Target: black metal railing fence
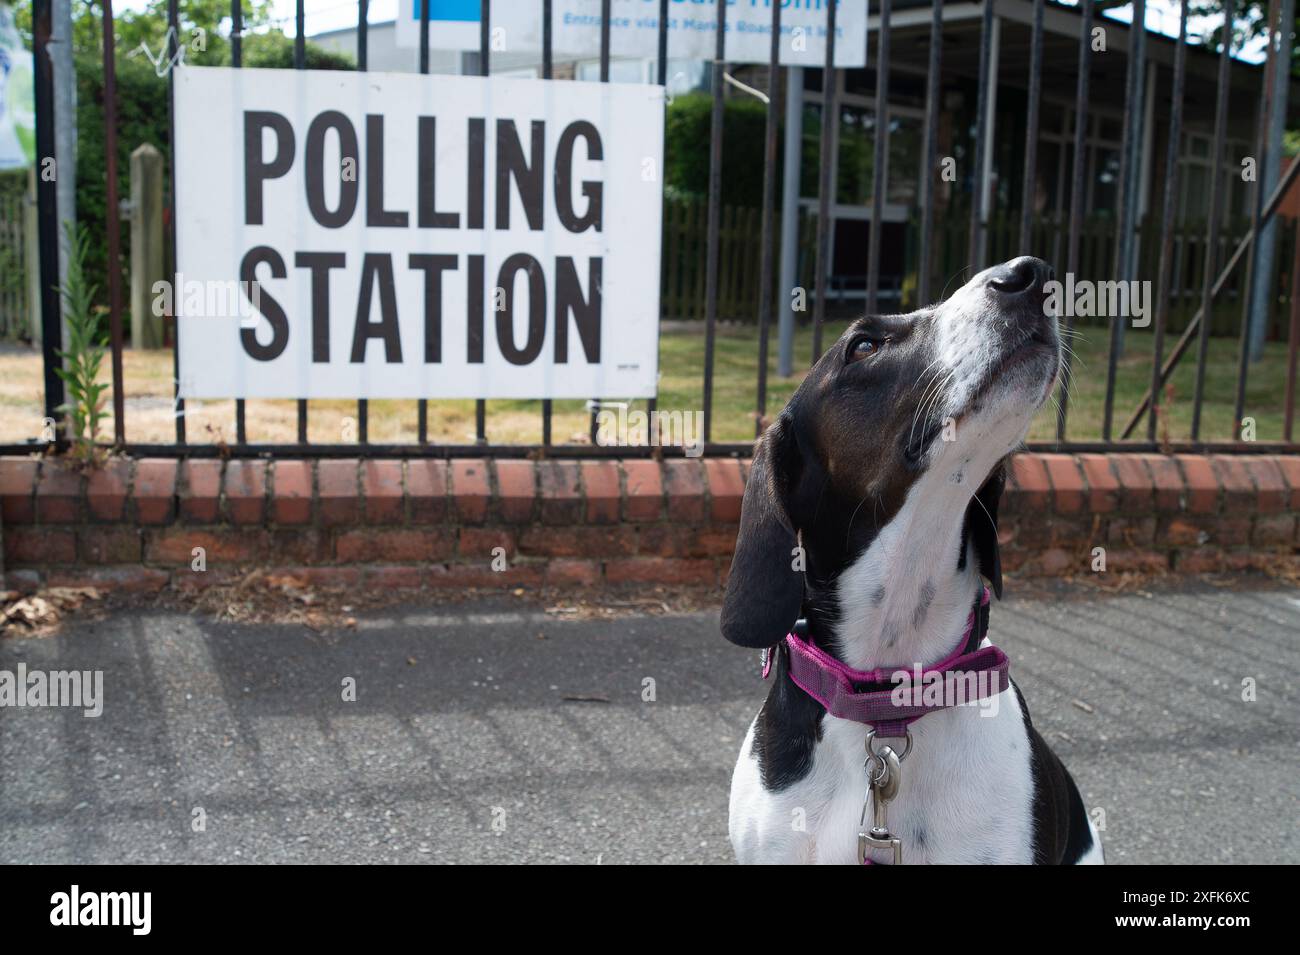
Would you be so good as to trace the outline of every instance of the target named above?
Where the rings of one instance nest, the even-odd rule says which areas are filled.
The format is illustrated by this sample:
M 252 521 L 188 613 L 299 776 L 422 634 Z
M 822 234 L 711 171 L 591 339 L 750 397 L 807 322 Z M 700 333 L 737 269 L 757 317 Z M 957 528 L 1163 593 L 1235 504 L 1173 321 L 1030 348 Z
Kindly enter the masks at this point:
M 1201 437 L 1209 337 L 1214 306 L 1242 264 L 1237 287 L 1249 289 L 1259 231 L 1275 218 L 1300 164 L 1289 166 L 1269 193 L 1258 192 L 1248 229 L 1229 248 L 1220 249 L 1222 161 L 1226 133 L 1230 40 L 1220 54 L 1208 224 L 1197 263 L 1199 282 L 1187 276 L 1188 229 L 1176 222 L 1178 166 L 1187 60 L 1187 2 L 1181 3 L 1161 214 L 1139 225 L 1136 212 L 1139 145 L 1144 137 L 1145 29 L 1135 30 L 1129 45 L 1118 210 L 1104 254 L 1085 248 L 1093 240 L 1084 203 L 1092 54 L 1090 28 L 1107 3 L 1080 3 L 1075 132 L 1068 215 L 1050 239 L 1062 250 L 1067 273 L 1080 274 L 1089 260 L 1113 256 L 1107 277 L 1132 280 L 1155 265 L 1158 275 L 1149 384 L 1137 406 L 1126 414 L 1115 403 L 1126 322 L 1111 321 L 1101 440 L 1073 440 L 1068 433 L 1070 392 L 1062 388 L 1054 437 L 1038 445 L 1069 449 L 1219 448 L 1227 450 L 1297 449 L 1293 430 L 1300 296 L 1291 293 L 1282 441 L 1266 445 L 1244 441 L 1206 442 Z M 129 452 L 157 454 L 310 455 L 583 455 L 660 453 L 661 449 L 597 446 L 596 415 L 591 413 L 590 444 L 555 443 L 552 434 L 553 402 L 539 401 L 543 435 L 540 445 L 493 443 L 484 400 L 475 404 L 475 443 L 437 444 L 429 440 L 429 402 L 419 400 L 416 445 L 371 443 L 366 400 L 357 402 L 358 441 L 353 445 L 308 442 L 309 403 L 297 401 L 297 442 L 271 444 L 249 441 L 246 402 L 235 403 L 236 441 L 221 447 L 188 441 L 184 401 L 177 396 L 174 444 L 133 445 L 125 431 L 120 290 L 113 286 L 110 297 L 115 445 Z M 728 4 L 715 4 L 717 45 L 713 64 L 709 186 L 704 208 L 702 299 L 703 435 L 707 454 L 745 454 L 747 442 L 714 442 L 714 374 L 721 298 L 720 240 L 727 223 L 722 208 L 724 52 Z M 980 270 L 1013 246 L 1024 251 L 1051 229 L 1025 211 L 1017 221 L 992 212 L 988 191 L 993 47 L 996 5 L 984 2 L 981 19 L 973 183 L 965 252 L 970 270 Z M 769 415 L 768 349 L 778 291 L 775 287 L 777 137 L 782 107 L 783 70 L 779 62 L 782 4 L 773 2 L 763 163 L 763 186 L 756 245 L 758 330 L 754 411 L 757 433 Z M 931 6 L 924 135 L 919 171 L 915 300 L 924 306 L 944 280 L 942 252 L 952 240 L 936 233 L 935 218 L 944 19 L 940 3 Z M 64 389 L 55 372 L 59 344 L 58 255 L 53 183 L 40 183 L 38 194 L 46 414 L 58 416 Z M 812 217 L 812 360 L 820 354 L 831 289 L 832 122 L 822 122 L 817 214 Z M 1195 342 L 1195 391 L 1190 441 L 1159 443 L 1153 403 Z M 52 155 L 53 74 L 49 66 L 50 0 L 34 0 L 38 153 Z M 1025 183 L 1033 183 L 1043 78 L 1044 0 L 1031 0 Z M 892 0 L 879 0 L 867 45 L 875 45 L 876 113 L 888 109 Z M 116 153 L 113 108 L 113 14 L 111 0 L 103 0 L 106 144 L 110 162 Z M 874 309 L 881 299 L 881 215 L 872 215 L 863 269 L 866 309 Z M 837 117 L 835 56 L 837 3 L 828 3 L 822 116 Z M 1250 295 L 1243 294 L 1234 422 L 1242 419 L 1248 376 Z M 1184 322 L 1172 349 L 1165 343 L 1173 303 L 1193 285 L 1200 288 L 1200 305 Z M 1277 103 L 1267 98 L 1260 116 L 1259 153 L 1261 170 L 1282 160 L 1264 132 Z M 490 73 L 492 3 L 481 0 L 479 73 Z M 669 0 L 658 0 L 658 83 L 666 81 Z M 600 81 L 610 81 L 610 0 L 601 0 Z M 551 0 L 539 0 L 543 13 L 542 77 L 553 78 Z M 1290 73 L 1290 43 L 1267 43 L 1266 87 L 1277 69 Z M 356 68 L 367 70 L 368 3 L 358 0 Z M 240 67 L 243 26 L 239 0 L 230 6 L 232 66 Z M 297 0 L 294 65 L 306 68 L 305 3 Z M 421 0 L 420 73 L 430 72 L 429 0 Z M 889 123 L 875 124 L 874 168 L 882 169 L 889 154 Z M 180 26 L 176 0 L 169 0 L 168 55 L 175 59 Z M 168 209 L 173 245 L 178 184 L 173 154 Z M 109 215 L 110 276 L 117 275 L 117 222 Z M 1270 37 L 1281 35 L 1279 0 L 1270 0 L 1268 18 Z M 884 207 L 885 175 L 874 176 L 872 206 Z M 1133 0 L 1133 23 L 1143 23 L 1145 2 Z M 1233 0 L 1225 0 L 1224 23 L 1233 22 Z M 1145 419 L 1145 440 L 1132 438 Z M 1300 279 L 1299 253 L 1290 286 Z

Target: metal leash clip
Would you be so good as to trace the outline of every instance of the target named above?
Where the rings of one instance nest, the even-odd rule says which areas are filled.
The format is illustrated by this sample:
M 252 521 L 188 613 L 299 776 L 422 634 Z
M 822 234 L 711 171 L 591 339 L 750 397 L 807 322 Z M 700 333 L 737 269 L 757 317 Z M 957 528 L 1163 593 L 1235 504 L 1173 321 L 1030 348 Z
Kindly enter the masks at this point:
M 898 754 L 890 745 L 884 745 L 877 750 L 873 746 L 876 731 L 872 730 L 868 735 L 866 744 L 869 756 L 866 765 L 868 776 L 868 791 L 861 814 L 858 838 L 858 861 L 859 865 L 868 863 L 868 853 L 874 849 L 891 851 L 893 865 L 903 865 L 901 840 L 890 833 L 887 818 L 887 806 L 897 795 L 901 779 L 901 762 L 911 750 L 912 740 L 909 732 L 903 754 Z M 869 806 L 872 813 L 872 825 L 868 829 L 867 816 Z

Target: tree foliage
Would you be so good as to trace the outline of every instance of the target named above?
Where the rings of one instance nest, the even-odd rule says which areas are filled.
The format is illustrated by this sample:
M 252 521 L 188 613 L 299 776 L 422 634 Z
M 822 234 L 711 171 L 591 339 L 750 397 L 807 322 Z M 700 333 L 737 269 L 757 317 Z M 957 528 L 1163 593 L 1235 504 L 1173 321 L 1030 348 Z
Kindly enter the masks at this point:
M 683 197 L 702 198 L 708 194 L 712 100 L 708 94 L 698 92 L 676 97 L 668 107 L 665 130 L 665 185 L 669 194 Z M 766 106 L 754 98 L 737 96 L 727 99 L 724 107 L 723 136 L 722 201 L 724 205 L 755 206 L 761 205 Z
M 1266 19 L 1268 14 L 1269 0 L 1246 0 L 1234 3 L 1233 30 L 1233 50 L 1239 50 L 1245 43 L 1263 36 L 1267 29 Z M 1189 19 L 1196 17 L 1207 18 L 1202 31 L 1201 41 L 1216 48 L 1222 42 L 1223 30 L 1222 18 L 1224 7 L 1222 0 L 1190 0 Z M 1300 78 L 1300 9 L 1292 26 L 1295 32 L 1291 36 L 1292 47 L 1291 74 Z
M 130 194 L 130 153 L 141 144 L 150 143 L 164 155 L 164 170 L 170 170 L 170 142 L 168 80 L 159 76 L 145 49 L 165 64 L 168 33 L 167 0 L 154 0 L 142 11 L 126 11 L 114 20 L 116 85 L 118 197 L 124 201 Z M 107 209 L 105 114 L 101 3 L 74 0 L 73 40 L 77 117 L 76 214 L 88 237 L 83 261 L 87 274 L 104 276 L 108 256 L 104 240 Z M 231 64 L 229 3 L 225 0 L 178 0 L 178 40 L 183 46 L 185 63 L 214 66 Z M 242 0 L 244 28 L 242 66 L 269 68 L 293 68 L 294 41 L 272 23 L 270 0 Z M 308 69 L 354 69 L 352 58 L 307 43 L 306 64 Z M 16 23 L 30 43 L 31 0 L 15 4 Z M 122 247 L 123 289 L 129 273 L 129 247 L 124 224 Z M 107 302 L 107 281 L 96 284 L 96 303 Z M 213 138 L 231 136 L 229 128 L 213 124 Z

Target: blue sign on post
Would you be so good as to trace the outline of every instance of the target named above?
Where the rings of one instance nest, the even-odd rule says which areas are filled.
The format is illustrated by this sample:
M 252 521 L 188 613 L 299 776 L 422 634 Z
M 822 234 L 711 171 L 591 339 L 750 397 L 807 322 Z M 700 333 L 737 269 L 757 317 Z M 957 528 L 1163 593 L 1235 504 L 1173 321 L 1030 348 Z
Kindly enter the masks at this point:
M 429 35 L 432 48 L 443 50 L 477 50 L 480 42 L 480 18 L 481 0 L 429 0 Z M 396 22 L 397 46 L 412 49 L 420 46 L 421 26 L 421 0 L 399 0 L 399 11 L 405 7 L 407 15 L 399 14 Z
M 431 23 L 441 21 L 479 22 L 481 5 L 480 0 L 429 0 L 429 18 Z M 420 21 L 422 0 L 411 0 L 412 19 L 418 23 Z

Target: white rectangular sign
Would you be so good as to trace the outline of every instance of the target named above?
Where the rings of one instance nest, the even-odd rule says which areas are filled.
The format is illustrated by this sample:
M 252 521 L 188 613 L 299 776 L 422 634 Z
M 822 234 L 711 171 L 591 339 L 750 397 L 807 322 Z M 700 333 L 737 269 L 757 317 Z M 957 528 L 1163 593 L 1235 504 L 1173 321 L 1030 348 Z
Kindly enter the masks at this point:
M 780 62 L 787 65 L 824 66 L 828 0 L 782 0 Z M 715 54 L 717 9 L 714 0 L 669 0 L 668 49 L 670 59 L 712 60 Z M 725 61 L 736 63 L 769 63 L 772 0 L 727 0 Z M 552 0 L 552 46 L 555 57 L 598 57 L 602 0 Z M 660 0 L 612 0 L 610 24 L 611 55 L 651 58 L 657 57 Z M 491 52 L 537 52 L 542 48 L 542 16 L 540 0 L 492 0 L 489 23 Z M 435 49 L 474 51 L 480 50 L 480 0 L 429 0 L 430 46 Z M 841 68 L 866 66 L 867 0 L 840 0 L 837 9 L 835 64 Z M 404 47 L 419 47 L 422 0 L 399 0 L 397 44 Z
M 664 96 L 663 87 L 397 74 L 186 67 L 174 71 L 178 272 L 173 305 L 179 324 L 180 396 L 199 398 L 585 398 L 654 396 L 657 376 Z

